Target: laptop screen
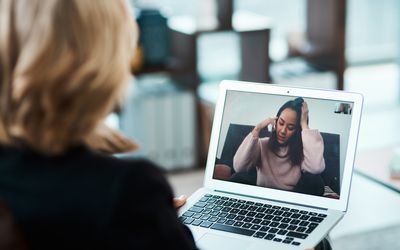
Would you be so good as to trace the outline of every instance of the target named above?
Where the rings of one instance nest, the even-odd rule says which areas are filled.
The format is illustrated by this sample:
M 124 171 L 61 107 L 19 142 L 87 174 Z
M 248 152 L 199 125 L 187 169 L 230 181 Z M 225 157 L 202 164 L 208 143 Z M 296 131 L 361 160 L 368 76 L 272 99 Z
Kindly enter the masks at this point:
M 225 100 L 212 179 L 274 189 L 282 190 L 335 199 L 340 199 L 341 191 L 341 186 L 351 124 L 353 103 L 333 100 L 284 95 L 227 90 Z

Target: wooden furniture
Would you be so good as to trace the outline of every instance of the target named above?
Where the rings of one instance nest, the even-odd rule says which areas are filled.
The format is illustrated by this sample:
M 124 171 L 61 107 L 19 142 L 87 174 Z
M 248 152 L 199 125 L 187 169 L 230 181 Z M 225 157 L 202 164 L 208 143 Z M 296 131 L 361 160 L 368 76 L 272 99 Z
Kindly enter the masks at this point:
M 294 44 L 294 41 L 289 40 L 290 55 L 302 57 L 312 66 L 319 70 L 324 70 L 333 71 L 336 76 L 336 88 L 343 91 L 344 85 L 344 72 L 346 67 L 345 50 L 345 37 L 346 15 L 346 0 L 307 0 L 306 29 L 304 42 L 298 44 Z

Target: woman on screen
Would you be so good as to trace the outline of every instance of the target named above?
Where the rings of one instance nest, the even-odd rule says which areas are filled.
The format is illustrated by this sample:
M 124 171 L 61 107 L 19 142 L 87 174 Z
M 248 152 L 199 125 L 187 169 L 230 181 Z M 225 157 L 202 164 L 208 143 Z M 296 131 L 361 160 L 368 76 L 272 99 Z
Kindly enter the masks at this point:
M 256 167 L 257 173 L 257 185 L 260 186 L 286 190 L 296 191 L 296 187 L 303 173 L 320 174 L 325 168 L 325 164 L 323 156 L 324 148 L 323 140 L 319 131 L 315 129 L 310 129 L 308 125 L 308 118 L 309 111 L 307 103 L 301 98 L 296 98 L 285 103 L 278 111 L 276 117 L 268 118 L 260 122 L 244 140 L 239 147 L 234 157 L 233 163 L 235 172 L 244 172 Z M 260 131 L 272 125 L 272 131 L 270 137 L 259 138 Z

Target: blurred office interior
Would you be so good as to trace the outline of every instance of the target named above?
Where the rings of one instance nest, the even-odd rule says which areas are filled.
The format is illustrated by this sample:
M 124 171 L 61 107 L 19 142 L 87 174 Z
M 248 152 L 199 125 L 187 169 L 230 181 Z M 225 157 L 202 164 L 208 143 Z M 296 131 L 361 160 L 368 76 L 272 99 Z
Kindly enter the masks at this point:
M 140 47 L 132 64 L 135 77 L 128 99 L 120 114 L 112 116 L 109 121 L 141 144 L 143 154 L 164 166 L 176 193 L 189 195 L 201 186 L 207 151 L 213 109 L 218 93 L 218 83 L 224 79 L 235 79 L 262 82 L 272 84 L 345 90 L 363 93 L 365 99 L 356 162 L 356 172 L 354 176 L 348 214 L 331 233 L 333 245 L 341 249 L 392 249 L 400 247 L 395 235 L 400 232 L 400 184 L 386 173 L 395 156 L 400 157 L 400 134 L 397 126 L 400 122 L 400 80 L 399 76 L 400 56 L 400 2 L 396 0 L 183 0 L 131 0 L 141 32 Z M 376 171 L 384 171 L 387 178 L 383 180 L 376 178 Z M 369 212 L 378 213 L 372 216 Z

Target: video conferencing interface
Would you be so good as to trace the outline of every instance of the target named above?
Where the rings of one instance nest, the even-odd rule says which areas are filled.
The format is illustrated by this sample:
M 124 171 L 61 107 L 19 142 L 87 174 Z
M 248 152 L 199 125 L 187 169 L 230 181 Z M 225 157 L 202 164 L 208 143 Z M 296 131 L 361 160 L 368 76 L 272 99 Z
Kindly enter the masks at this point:
M 275 189 L 283 190 L 336 199 L 340 199 L 341 184 L 345 158 L 350 130 L 353 103 L 319 99 L 235 91 L 229 90 L 226 95 L 225 103 L 213 177 L 215 179 Z

